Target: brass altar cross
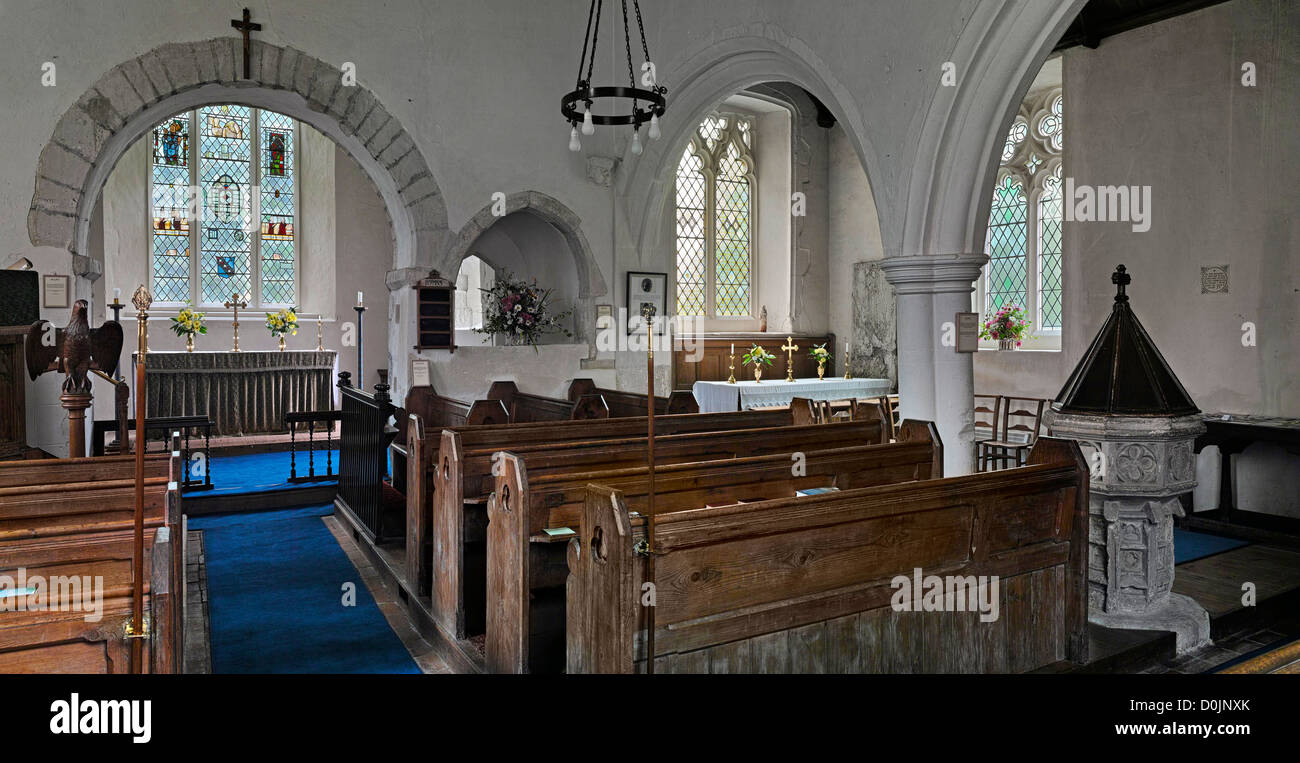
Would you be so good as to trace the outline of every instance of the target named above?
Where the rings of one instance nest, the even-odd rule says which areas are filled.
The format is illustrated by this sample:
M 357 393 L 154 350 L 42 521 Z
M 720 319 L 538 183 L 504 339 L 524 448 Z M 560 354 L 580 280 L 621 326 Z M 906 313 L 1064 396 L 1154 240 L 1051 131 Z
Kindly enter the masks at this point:
M 239 309 L 247 307 L 247 302 L 240 302 L 240 295 L 237 293 L 233 293 L 231 301 L 223 303 L 223 306 L 228 309 L 233 308 L 234 314 L 232 323 L 233 335 L 233 345 L 232 352 L 240 352 L 238 331 L 239 327 L 238 316 Z
M 263 25 L 251 22 L 251 16 L 249 8 L 243 8 L 242 20 L 231 20 L 231 26 L 241 32 L 243 37 L 243 58 L 244 74 L 243 79 L 251 79 L 250 38 L 250 31 L 261 31 Z
M 798 350 L 800 346 L 793 344 L 792 337 L 787 336 L 787 344 L 779 348 L 788 352 L 787 375 L 786 382 L 791 382 L 795 381 L 793 374 L 793 352 Z

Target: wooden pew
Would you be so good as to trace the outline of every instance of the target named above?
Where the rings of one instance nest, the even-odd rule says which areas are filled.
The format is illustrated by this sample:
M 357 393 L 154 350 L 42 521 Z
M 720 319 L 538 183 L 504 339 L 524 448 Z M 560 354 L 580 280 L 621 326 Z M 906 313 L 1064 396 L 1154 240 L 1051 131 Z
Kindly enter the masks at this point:
M 655 672 L 1024 672 L 1065 659 L 1086 662 L 1088 470 L 1075 442 L 1041 437 L 1024 468 L 937 480 L 873 487 L 796 499 L 785 499 L 660 514 L 656 521 Z M 633 516 L 621 490 L 592 485 L 577 535 L 568 544 L 567 670 L 571 673 L 630 673 L 645 670 L 647 610 L 639 605 L 646 565 L 635 549 L 646 533 L 643 518 Z M 927 576 L 998 576 L 999 618 L 987 623 L 974 612 L 895 611 L 891 603 L 907 600 L 892 583 L 897 575 L 912 580 L 918 568 Z
M 410 414 L 407 419 L 406 532 L 407 579 L 421 596 L 430 593 L 431 567 L 433 556 L 433 498 L 435 491 L 435 464 L 445 470 L 453 467 L 439 457 L 444 429 L 428 426 L 418 414 Z M 458 447 L 516 447 L 553 442 L 645 436 L 648 421 L 644 416 L 601 420 L 577 420 L 515 424 L 486 424 L 481 426 L 449 428 L 462 434 Z M 797 411 L 779 410 L 665 416 L 656 420 L 657 433 L 666 434 L 781 426 L 811 422 L 811 411 L 803 418 Z M 460 561 L 453 561 L 452 568 L 459 569 Z
M 404 408 L 399 408 L 394 416 L 398 432 L 390 446 L 394 487 L 399 493 L 406 494 L 407 462 L 409 451 L 407 446 L 408 428 L 405 424 L 411 414 L 418 415 L 426 425 L 436 430 L 447 427 L 472 426 L 488 424 L 509 424 L 509 413 L 500 400 L 476 400 L 470 403 L 439 395 L 432 387 L 414 387 L 407 393 Z
M 610 414 L 607 405 L 599 395 L 585 395 L 576 400 L 562 400 L 521 392 L 513 381 L 493 381 L 487 395 L 488 400 L 500 400 L 510 413 L 510 422 L 517 423 L 559 421 L 571 419 L 594 419 L 609 418 Z
M 0 562 L 0 575 L 16 583 L 20 571 L 27 579 L 60 577 L 103 581 L 103 619 L 90 623 L 85 612 L 71 609 L 73 596 L 52 597 L 38 610 L 0 612 L 0 672 L 126 672 L 130 670 L 130 641 L 124 634 L 131 612 L 134 493 L 134 457 L 114 457 L 50 460 L 0 465 Z M 149 630 L 141 672 L 181 672 L 184 561 L 179 484 L 184 467 L 178 439 L 173 437 L 171 454 L 150 454 L 145 456 L 145 604 Z M 13 608 L 18 602 L 7 596 L 4 603 Z
M 647 416 L 646 394 L 642 394 L 597 387 L 593 380 L 586 378 L 576 378 L 571 382 L 567 395 L 568 399 L 576 402 L 585 395 L 601 395 L 608 407 L 610 417 Z M 655 415 L 699 413 L 698 404 L 690 390 L 675 390 L 667 397 L 655 397 Z
M 563 647 L 565 562 L 563 546 L 579 524 L 589 485 L 597 483 L 621 490 L 630 509 L 644 515 L 648 509 L 649 479 L 646 465 L 610 469 L 597 462 L 585 470 L 580 463 L 568 468 L 546 470 L 544 457 L 504 452 L 489 505 L 486 666 L 490 672 L 523 672 L 561 668 Z M 932 423 L 908 421 L 901 430 L 904 439 L 894 445 L 862 444 L 824 448 L 813 437 L 801 447 L 782 442 L 765 455 L 661 463 L 655 471 L 655 513 L 758 500 L 794 497 L 801 489 L 830 487 L 846 489 L 932 478 L 942 473 L 942 447 Z M 804 429 L 824 431 L 860 425 L 838 424 Z M 549 603 L 549 612 L 538 604 Z
M 555 428 L 543 439 L 529 444 L 511 428 L 495 431 L 484 429 L 444 430 L 439 467 L 435 470 L 430 550 L 425 557 L 432 570 L 430 577 L 434 616 L 444 628 L 460 637 L 483 631 L 485 618 L 482 607 L 486 577 L 486 553 L 487 495 L 492 491 L 494 455 L 507 448 L 522 453 L 561 447 L 567 455 L 560 456 L 564 468 L 581 456 L 592 469 L 644 464 L 646 449 L 644 429 L 634 437 L 612 437 L 607 435 L 624 433 L 625 427 L 604 425 L 633 419 L 615 419 L 598 426 Z M 837 429 L 810 426 L 753 430 L 717 430 L 656 437 L 659 460 L 693 461 L 703 457 L 732 457 L 776 450 L 811 449 L 839 437 L 853 445 L 879 441 L 883 434 L 878 424 L 866 422 Z M 657 428 L 662 433 L 701 425 L 699 414 L 663 417 L 668 426 Z M 424 576 L 420 560 L 411 561 L 408 547 L 408 570 L 418 570 Z M 723 422 L 739 423 L 763 419 L 734 417 Z
M 17 487 L 54 483 L 134 479 L 134 455 L 109 456 L 60 459 L 36 459 L 0 462 L 0 488 Z M 147 476 L 167 476 L 171 455 L 164 453 L 150 453 L 145 455 Z
M 56 578 L 93 585 L 97 577 L 103 581 L 100 620 L 84 609 L 90 594 L 88 589 L 59 586 L 62 595 L 48 595 L 37 609 L 15 610 L 17 602 L 10 598 L 0 610 L 0 673 L 131 673 L 131 646 L 125 632 L 132 619 L 132 584 L 133 531 L 117 531 L 58 536 L 0 543 L 0 575 L 18 581 L 20 568 L 27 582 L 40 577 L 52 593 Z M 149 527 L 145 533 L 145 607 L 148 631 L 141 673 L 181 673 L 180 652 L 181 593 L 174 569 L 181 545 L 169 527 Z

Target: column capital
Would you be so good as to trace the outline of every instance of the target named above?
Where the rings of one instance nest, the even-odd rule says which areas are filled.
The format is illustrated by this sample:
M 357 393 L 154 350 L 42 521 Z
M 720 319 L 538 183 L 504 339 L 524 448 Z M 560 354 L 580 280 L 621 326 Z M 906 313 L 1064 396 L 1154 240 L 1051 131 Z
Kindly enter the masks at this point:
M 922 255 L 887 257 L 880 261 L 880 267 L 897 294 L 971 293 L 982 268 L 989 258 L 985 253 L 966 253 L 950 255 Z

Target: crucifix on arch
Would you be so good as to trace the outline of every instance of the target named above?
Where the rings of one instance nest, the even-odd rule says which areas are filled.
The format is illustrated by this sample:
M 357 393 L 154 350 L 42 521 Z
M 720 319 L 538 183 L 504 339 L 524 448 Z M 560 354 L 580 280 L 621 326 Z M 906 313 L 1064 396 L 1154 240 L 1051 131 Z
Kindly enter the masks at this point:
M 262 31 L 262 24 L 251 22 L 251 11 L 245 7 L 242 14 L 242 21 L 238 19 L 231 20 L 231 26 L 241 32 L 243 37 L 243 79 L 251 79 L 250 40 L 250 32 L 255 31 Z

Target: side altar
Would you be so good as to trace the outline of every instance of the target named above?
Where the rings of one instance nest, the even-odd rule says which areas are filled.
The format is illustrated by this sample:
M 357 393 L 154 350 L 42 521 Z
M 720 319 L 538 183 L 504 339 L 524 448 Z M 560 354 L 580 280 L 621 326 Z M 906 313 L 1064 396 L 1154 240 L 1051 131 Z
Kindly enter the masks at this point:
M 215 422 L 214 435 L 277 433 L 285 431 L 284 414 L 291 411 L 325 410 L 333 408 L 334 381 L 337 365 L 336 351 L 307 351 L 177 352 L 149 352 L 144 355 L 147 375 L 146 409 L 148 418 L 205 415 Z M 139 353 L 132 353 L 132 364 L 139 363 Z

